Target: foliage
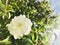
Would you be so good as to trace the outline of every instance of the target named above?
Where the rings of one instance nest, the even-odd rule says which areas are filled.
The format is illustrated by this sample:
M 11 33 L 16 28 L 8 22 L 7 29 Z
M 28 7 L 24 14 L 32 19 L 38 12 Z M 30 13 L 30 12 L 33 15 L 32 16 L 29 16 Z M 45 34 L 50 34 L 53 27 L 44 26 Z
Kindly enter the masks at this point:
M 49 29 L 53 28 L 52 27 L 50 28 L 46 28 L 49 26 L 54 26 L 55 22 L 56 16 L 52 16 L 50 15 L 54 12 L 53 11 L 52 9 L 51 11 L 50 4 L 49 2 L 44 0 L 40 2 L 36 0 L 0 0 L 0 45 L 35 45 L 33 44 L 38 45 L 50 45 L 46 43 L 49 42 L 50 36 L 48 32 L 46 32 L 47 30 L 50 31 Z M 20 14 L 27 15 L 25 16 L 31 20 L 33 24 L 32 29 L 30 34 L 26 36 L 24 34 L 23 38 L 15 40 L 12 35 L 11 36 L 6 26 L 7 24 L 11 22 L 11 21 L 15 16 L 19 16 Z M 45 27 L 46 25 L 47 27 Z

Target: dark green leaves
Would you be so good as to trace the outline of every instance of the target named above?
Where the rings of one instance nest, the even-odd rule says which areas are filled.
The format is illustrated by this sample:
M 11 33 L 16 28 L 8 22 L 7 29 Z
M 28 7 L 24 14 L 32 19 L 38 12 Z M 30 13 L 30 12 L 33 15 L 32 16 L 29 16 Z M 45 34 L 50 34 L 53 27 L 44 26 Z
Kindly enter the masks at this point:
M 28 38 L 23 38 L 25 39 L 20 40 L 22 39 L 18 40 L 19 39 L 15 40 L 15 44 L 18 45 L 33 45 L 33 42 Z

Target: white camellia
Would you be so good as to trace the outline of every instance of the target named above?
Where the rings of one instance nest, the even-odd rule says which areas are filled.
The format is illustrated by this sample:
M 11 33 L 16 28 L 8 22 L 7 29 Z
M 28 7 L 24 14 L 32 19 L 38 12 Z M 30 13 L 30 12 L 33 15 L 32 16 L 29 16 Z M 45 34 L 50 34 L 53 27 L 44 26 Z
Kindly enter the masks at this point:
M 22 35 L 28 35 L 30 33 L 32 24 L 31 20 L 25 17 L 25 15 L 21 15 L 19 16 L 13 18 L 15 19 L 11 19 L 13 20 L 9 23 L 11 24 L 7 24 L 8 28 L 9 31 L 11 35 L 13 35 L 15 39 L 20 39 L 20 38 L 24 36 Z

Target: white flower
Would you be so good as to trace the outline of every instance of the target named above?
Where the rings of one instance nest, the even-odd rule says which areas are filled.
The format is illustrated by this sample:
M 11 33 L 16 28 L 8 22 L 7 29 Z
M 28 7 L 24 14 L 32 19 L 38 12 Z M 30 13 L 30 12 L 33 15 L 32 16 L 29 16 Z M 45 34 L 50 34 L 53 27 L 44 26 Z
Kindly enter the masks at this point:
M 32 24 L 31 20 L 25 17 L 25 15 L 21 15 L 19 16 L 13 18 L 15 19 L 11 19 L 13 20 L 9 23 L 11 24 L 7 24 L 8 28 L 9 31 L 11 35 L 13 35 L 15 39 L 20 39 L 20 38 L 24 36 L 22 35 L 28 35 L 30 33 Z

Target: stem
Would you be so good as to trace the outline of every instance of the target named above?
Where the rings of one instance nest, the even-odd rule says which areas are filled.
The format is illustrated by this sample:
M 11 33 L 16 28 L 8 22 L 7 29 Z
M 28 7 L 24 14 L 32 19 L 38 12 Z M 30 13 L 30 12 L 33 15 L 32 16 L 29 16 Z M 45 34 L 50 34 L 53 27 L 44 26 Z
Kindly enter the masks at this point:
M 8 3 L 8 0 L 6 0 L 6 7 Z
M 18 45 L 16 41 L 15 40 L 15 44 Z

